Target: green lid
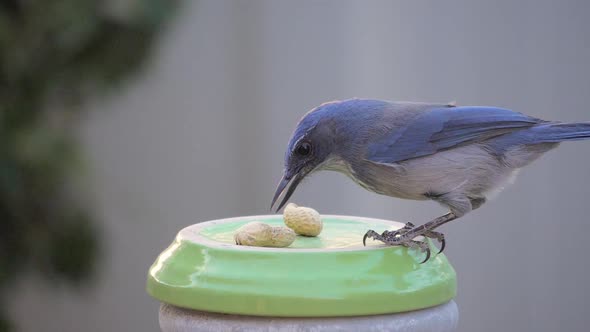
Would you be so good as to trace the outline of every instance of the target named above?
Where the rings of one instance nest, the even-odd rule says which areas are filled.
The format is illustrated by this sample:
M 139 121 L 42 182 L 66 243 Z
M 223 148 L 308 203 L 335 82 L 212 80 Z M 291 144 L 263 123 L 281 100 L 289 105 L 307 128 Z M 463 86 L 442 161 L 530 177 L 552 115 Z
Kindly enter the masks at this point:
M 294 317 L 374 315 L 401 312 L 431 307 L 450 301 L 456 294 L 456 273 L 442 253 L 423 264 L 424 254 L 404 247 L 391 247 L 368 240 L 367 247 L 362 246 L 362 237 L 369 228 L 378 232 L 401 228 L 403 224 L 384 220 L 342 216 L 322 216 L 324 226 L 321 234 L 314 238 L 299 236 L 289 248 L 266 248 L 238 246 L 233 243 L 233 234 L 236 229 L 250 221 L 261 221 L 274 226 L 283 225 L 282 215 L 231 218 L 201 223 L 182 229 L 172 245 L 161 254 L 149 270 L 147 288 L 149 294 L 160 301 L 181 307 L 205 311 L 248 315 Z

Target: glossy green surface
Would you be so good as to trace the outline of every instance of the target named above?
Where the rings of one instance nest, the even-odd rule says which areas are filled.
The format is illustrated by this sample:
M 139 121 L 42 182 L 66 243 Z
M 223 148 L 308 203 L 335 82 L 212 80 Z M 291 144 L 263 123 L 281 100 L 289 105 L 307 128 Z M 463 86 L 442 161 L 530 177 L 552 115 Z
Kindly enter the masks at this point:
M 291 247 L 280 249 L 237 246 L 233 244 L 233 231 L 248 221 L 257 220 L 276 225 L 282 225 L 282 216 L 257 216 L 222 220 L 194 225 L 181 231 L 171 246 L 162 253 L 151 267 L 148 275 L 147 290 L 150 295 L 161 301 L 182 307 L 206 311 L 250 315 L 301 317 L 324 316 L 349 316 L 394 313 L 430 307 L 444 303 L 452 299 L 456 292 L 456 275 L 444 255 L 438 255 L 422 265 L 423 254 L 400 247 L 388 247 L 372 244 L 366 248 L 362 247 L 362 235 L 370 228 L 379 231 L 398 228 L 401 224 L 363 218 L 330 216 L 324 216 L 324 229 L 318 238 L 298 237 Z

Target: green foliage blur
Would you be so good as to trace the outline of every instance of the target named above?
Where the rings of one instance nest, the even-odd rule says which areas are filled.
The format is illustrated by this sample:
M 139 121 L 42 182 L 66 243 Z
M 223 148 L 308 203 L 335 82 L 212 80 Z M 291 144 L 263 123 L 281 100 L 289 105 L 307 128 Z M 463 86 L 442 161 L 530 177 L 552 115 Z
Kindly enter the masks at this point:
M 82 155 L 78 150 L 75 138 L 77 119 L 85 96 L 98 96 L 119 86 L 122 81 L 141 67 L 158 31 L 170 17 L 176 4 L 173 0 L 54 0 L 50 1 L 0 0 L 0 300 L 10 283 L 26 272 L 37 272 L 55 281 L 64 281 L 75 285 L 89 279 L 95 268 L 100 246 L 98 227 L 86 208 L 87 202 L 79 196 L 79 190 L 71 190 L 72 175 L 80 175 Z M 0 310 L 0 331 L 8 331 L 11 323 Z

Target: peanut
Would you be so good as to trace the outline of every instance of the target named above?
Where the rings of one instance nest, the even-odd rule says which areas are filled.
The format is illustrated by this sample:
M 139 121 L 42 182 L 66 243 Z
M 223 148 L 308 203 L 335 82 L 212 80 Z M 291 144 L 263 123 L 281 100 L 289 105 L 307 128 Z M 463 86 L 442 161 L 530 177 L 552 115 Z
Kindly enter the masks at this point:
M 271 232 L 272 233 L 271 240 L 268 246 L 271 247 L 286 247 L 292 244 L 296 237 L 296 233 L 289 228 L 280 226 L 278 227 L 272 227 Z
M 301 207 L 293 203 L 289 203 L 284 210 L 283 217 L 284 215 L 284 222 L 286 226 L 294 230 L 297 234 L 311 237 L 319 235 L 321 233 L 323 226 L 320 215 L 316 210 L 306 207 Z
M 286 247 L 290 245 L 294 242 L 296 235 L 294 231 L 288 228 L 280 226 L 278 227 L 273 227 L 267 224 L 260 222 L 250 222 L 238 228 L 234 234 L 234 242 L 239 245 L 263 247 Z
M 265 246 L 269 244 L 271 240 L 272 235 L 272 231 L 271 226 L 261 222 L 251 222 L 242 226 L 234 232 L 234 237 L 235 243 L 239 245 L 254 246 Z

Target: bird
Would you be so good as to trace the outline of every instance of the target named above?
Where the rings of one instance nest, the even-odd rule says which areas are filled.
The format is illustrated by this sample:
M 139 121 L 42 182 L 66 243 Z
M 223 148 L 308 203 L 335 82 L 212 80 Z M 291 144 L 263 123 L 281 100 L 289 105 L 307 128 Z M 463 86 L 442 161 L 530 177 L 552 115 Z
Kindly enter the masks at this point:
M 303 179 L 313 173 L 325 170 L 343 173 L 360 186 L 374 193 L 402 199 L 437 202 L 448 209 L 448 213 L 417 226 L 411 223 L 398 230 L 379 233 L 369 229 L 363 236 L 363 245 L 368 238 L 393 246 L 404 246 L 425 252 L 424 264 L 431 257 L 431 250 L 425 238 L 437 240 L 441 246 L 439 253 L 443 251 L 446 244 L 444 235 L 435 229 L 461 217 L 485 204 L 489 196 L 513 181 L 520 170 L 563 142 L 590 139 L 590 122 L 567 123 L 543 120 L 504 108 L 485 106 L 458 106 L 454 103 L 400 102 L 354 98 L 323 103 L 305 114 L 298 123 L 289 141 L 285 155 L 283 173 L 271 202 L 271 209 L 282 195 L 277 211 L 285 205 Z

